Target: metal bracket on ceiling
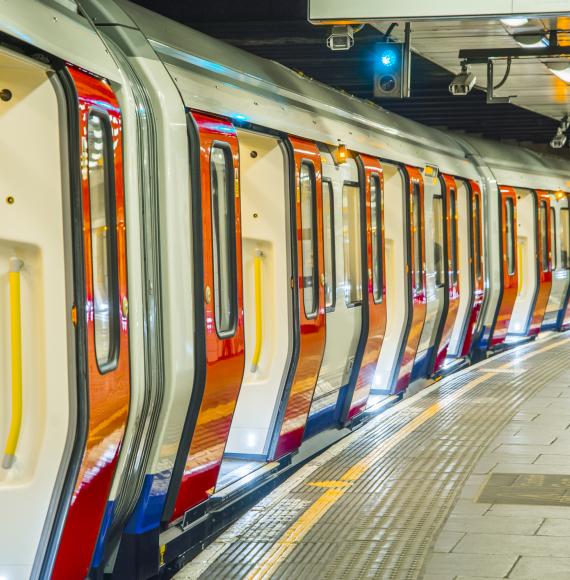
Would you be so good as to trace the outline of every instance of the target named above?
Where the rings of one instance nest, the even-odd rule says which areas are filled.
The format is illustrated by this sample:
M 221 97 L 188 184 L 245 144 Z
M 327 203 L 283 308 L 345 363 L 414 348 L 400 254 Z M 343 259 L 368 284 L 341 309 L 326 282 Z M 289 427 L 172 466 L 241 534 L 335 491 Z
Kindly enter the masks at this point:
M 487 104 L 507 104 L 511 103 L 511 99 L 515 97 L 516 95 L 501 97 L 494 96 L 494 90 L 499 87 L 505 82 L 510 70 L 510 60 L 509 60 L 506 74 L 502 81 L 496 86 L 494 84 L 494 61 L 490 57 L 487 61 Z

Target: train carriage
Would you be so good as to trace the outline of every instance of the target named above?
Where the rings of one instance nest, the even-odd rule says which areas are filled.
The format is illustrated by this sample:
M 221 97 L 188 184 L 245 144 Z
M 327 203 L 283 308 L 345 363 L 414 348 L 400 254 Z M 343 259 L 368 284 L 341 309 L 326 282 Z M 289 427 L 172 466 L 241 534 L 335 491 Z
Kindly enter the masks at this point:
M 0 434 L 6 445 L 0 477 L 0 510 L 9 523 L 0 529 L 0 576 L 78 578 L 106 573 L 119 577 L 150 578 L 195 544 L 199 527 L 214 513 L 222 523 L 243 496 L 347 432 L 378 409 L 439 376 L 548 329 L 561 330 L 569 325 L 570 168 L 564 161 L 516 147 L 430 129 L 343 94 L 278 65 L 247 54 L 123 0 L 42 4 L 28 0 L 7 3 L 0 18 L 0 111 L 1 149 L 0 278 L 5 316 L 0 329 L 3 382 Z

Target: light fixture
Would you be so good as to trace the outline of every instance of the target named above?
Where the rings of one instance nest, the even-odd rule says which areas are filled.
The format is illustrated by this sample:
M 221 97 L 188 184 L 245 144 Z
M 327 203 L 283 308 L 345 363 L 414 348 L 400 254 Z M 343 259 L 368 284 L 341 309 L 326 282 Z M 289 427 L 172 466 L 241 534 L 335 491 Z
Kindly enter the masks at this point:
M 528 23 L 528 19 L 523 17 L 514 17 L 510 18 L 500 19 L 503 24 L 512 28 L 523 26 Z
M 450 93 L 455 96 L 466 96 L 472 89 L 476 82 L 476 76 L 471 72 L 468 64 L 462 61 L 461 66 L 461 71 L 452 81 L 449 86 Z
M 513 36 L 514 40 L 523 48 L 541 48 L 549 46 L 549 41 L 547 37 L 542 33 L 537 33 L 533 34 L 518 34 Z
M 555 75 L 559 78 L 566 83 L 570 84 L 570 61 L 565 62 L 551 62 L 545 63 L 549 70 Z
M 341 164 L 346 162 L 348 157 L 348 151 L 345 144 L 339 141 L 338 145 L 335 151 L 335 159 L 337 164 Z

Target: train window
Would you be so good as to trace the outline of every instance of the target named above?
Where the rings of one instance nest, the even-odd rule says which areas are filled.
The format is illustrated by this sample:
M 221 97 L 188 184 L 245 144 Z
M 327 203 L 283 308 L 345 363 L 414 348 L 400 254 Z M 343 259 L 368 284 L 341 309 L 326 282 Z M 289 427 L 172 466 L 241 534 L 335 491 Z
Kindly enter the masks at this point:
M 515 247 L 514 214 L 514 204 L 512 198 L 508 198 L 505 200 L 506 216 L 506 247 L 507 269 L 508 275 L 513 275 L 515 272 Z
M 379 177 L 375 174 L 370 176 L 370 193 L 371 215 L 371 230 L 372 264 L 373 299 L 375 303 L 381 303 L 383 296 L 383 267 L 382 244 L 382 218 L 383 194 Z
M 548 215 L 546 202 L 543 200 L 540 201 L 539 217 L 540 225 L 540 241 L 541 263 L 542 272 L 547 272 L 549 269 L 548 242 L 548 236 L 547 219 Z
M 119 299 L 116 242 L 116 233 L 114 191 L 113 148 L 111 125 L 107 114 L 93 109 L 88 115 L 88 171 L 93 289 L 94 329 L 96 359 L 100 372 L 107 372 L 115 368 L 118 357 L 119 341 Z
M 357 183 L 345 183 L 343 186 L 343 241 L 345 276 L 345 300 L 348 305 L 353 305 L 359 303 L 362 299 L 361 231 L 360 226 L 360 189 Z
M 414 281 L 414 287 L 416 291 L 421 291 L 423 288 L 423 274 L 422 235 L 421 213 L 420 200 L 420 195 L 419 184 L 413 182 L 412 199 L 412 235 L 413 241 Z
M 555 209 L 551 207 L 550 210 L 550 232 L 551 254 L 551 269 L 554 271 L 557 267 L 557 238 L 556 234 L 557 230 L 556 225 L 556 214 Z
M 432 226 L 433 230 L 434 248 L 435 278 L 436 285 L 439 287 L 443 287 L 445 283 L 444 247 L 444 212 L 443 199 L 441 195 L 435 195 L 433 198 L 433 219 Z
M 300 193 L 301 215 L 302 247 L 302 269 L 304 310 L 307 317 L 314 317 L 318 309 L 318 284 L 317 261 L 316 218 L 315 208 L 316 196 L 315 173 L 313 163 L 303 161 L 300 168 Z
M 450 203 L 449 217 L 450 219 L 450 235 L 451 239 L 449 244 L 450 274 L 451 278 L 450 283 L 453 285 L 457 284 L 457 221 L 456 198 L 456 193 L 454 189 L 451 189 L 449 197 Z
M 561 255 L 561 267 L 564 269 L 568 269 L 570 265 L 569 255 L 570 247 L 570 233 L 569 210 L 568 208 L 561 208 L 560 212 L 561 232 L 561 239 L 560 243 Z
M 215 322 L 218 334 L 227 335 L 234 332 L 237 308 L 236 287 L 235 247 L 235 221 L 233 187 L 233 165 L 231 149 L 225 143 L 212 145 L 210 156 L 212 241 L 214 288 L 214 300 Z
M 325 307 L 330 310 L 334 309 L 336 294 L 335 244 L 334 227 L 334 205 L 333 190 L 331 182 L 327 180 L 323 180 L 322 184 L 323 206 L 323 233 L 324 249 L 325 301 Z
M 474 237 L 475 242 L 474 246 L 475 254 L 475 271 L 476 279 L 480 280 L 482 276 L 482 240 L 481 217 L 480 196 L 476 194 L 473 199 L 474 205 L 473 209 L 474 215 L 474 226 L 475 230 Z

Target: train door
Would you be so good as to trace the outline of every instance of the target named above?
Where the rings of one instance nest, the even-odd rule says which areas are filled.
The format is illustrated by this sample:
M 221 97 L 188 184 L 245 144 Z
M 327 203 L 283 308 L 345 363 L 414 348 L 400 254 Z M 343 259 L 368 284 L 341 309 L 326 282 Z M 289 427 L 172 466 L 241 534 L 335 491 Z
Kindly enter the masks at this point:
M 505 341 L 514 305 L 518 291 L 517 262 L 516 209 L 516 192 L 514 188 L 506 186 L 500 186 L 500 193 L 501 209 L 500 213 L 501 223 L 500 233 L 501 237 L 502 259 L 501 267 L 503 288 L 491 342 L 491 346 L 498 346 Z
M 69 507 L 64 521 L 53 567 L 53 578 L 85 577 L 89 570 L 96 542 L 104 516 L 128 416 L 130 395 L 125 213 L 123 182 L 122 121 L 117 100 L 108 83 L 76 68 L 67 67 L 77 93 L 78 119 L 77 134 L 69 141 L 80 148 L 81 170 L 80 174 L 85 305 L 77 297 L 73 312 L 77 328 L 85 324 L 86 338 L 86 362 L 87 398 L 78 402 L 86 416 L 86 423 L 79 428 L 80 441 L 76 441 L 76 448 L 81 454 L 79 469 L 75 471 L 72 466 L 67 478 L 74 486 Z
M 552 285 L 552 272 L 553 268 L 552 259 L 552 238 L 551 209 L 550 204 L 551 198 L 548 192 L 541 190 L 536 190 L 538 205 L 537 218 L 538 222 L 537 229 L 537 246 L 538 290 L 536 294 L 535 303 L 528 333 L 531 337 L 537 335 L 540 331 L 551 291 Z
M 0 217 L 0 508 L 2 522 L 0 529 L 0 577 L 20 580 L 31 577 L 33 564 L 40 545 L 43 526 L 49 527 L 50 501 L 57 503 L 61 480 L 57 472 L 65 463 L 67 434 L 76 419 L 73 398 L 76 388 L 74 329 L 72 318 L 73 300 L 70 195 L 62 185 L 67 180 L 62 171 L 67 154 L 61 140 L 60 113 L 58 98 L 48 68 L 36 60 L 0 48 L 0 66 L 4 98 L 0 102 L 0 185 L 2 191 Z M 78 334 L 85 332 L 85 321 L 82 315 Z M 84 262 L 79 249 L 77 255 L 79 266 Z M 81 200 L 81 191 L 76 191 L 76 200 Z M 75 170 L 79 173 L 79 151 Z M 77 210 L 77 219 L 81 221 L 81 212 Z
M 425 318 L 426 303 L 425 296 L 425 252 L 423 230 L 423 185 L 419 169 L 412 167 L 403 168 L 383 162 L 385 185 L 385 233 L 387 301 L 391 306 L 388 312 L 386 332 L 376 370 L 373 388 L 374 393 L 402 392 L 410 382 L 412 369 Z
M 366 243 L 364 248 L 368 272 L 366 289 L 367 295 L 362 298 L 368 301 L 368 330 L 360 367 L 353 392 L 349 393 L 350 397 L 348 403 L 341 419 L 343 421 L 352 419 L 364 410 L 372 388 L 376 367 L 384 339 L 387 318 L 386 305 L 384 254 L 384 192 L 383 171 L 380 162 L 375 158 L 360 154 L 359 158 L 364 182 L 366 213 L 365 221 Z
M 335 163 L 331 152 L 321 150 L 322 174 L 324 268 L 325 283 L 324 292 L 326 319 L 326 337 L 324 353 L 311 406 L 307 431 L 308 436 L 336 422 L 339 418 L 340 408 L 347 396 L 353 397 L 349 390 L 361 335 L 363 331 L 363 318 L 362 219 L 362 186 L 356 161 L 351 156 L 341 163 Z
M 483 299 L 483 263 L 482 240 L 481 193 L 477 182 L 456 180 L 457 187 L 458 229 L 459 279 L 460 293 L 458 310 L 450 341 L 447 357 L 452 358 L 467 356 L 470 352 L 472 337 L 480 312 Z
M 293 332 L 292 315 L 290 206 L 287 173 L 287 160 L 283 142 L 279 138 L 238 129 L 241 182 L 241 214 L 245 339 L 245 368 L 242 385 L 232 422 L 221 471 L 217 483 L 217 490 L 246 474 L 267 458 L 270 441 L 291 361 L 294 337 Z
M 302 440 L 325 347 L 325 317 L 323 232 L 321 155 L 316 143 L 295 137 L 289 137 L 292 155 L 294 213 L 296 237 L 296 283 L 294 275 L 291 282 L 296 287 L 297 303 L 294 307 L 298 331 L 298 346 L 290 371 L 290 375 L 276 423 L 276 429 L 270 451 L 271 458 L 279 458 L 298 449 Z
M 566 290 L 561 309 L 559 313 L 558 322 L 558 328 L 561 330 L 567 330 L 570 326 L 570 284 L 568 281 L 570 273 L 570 195 L 566 194 L 560 201 L 560 212 L 559 210 L 560 222 L 559 228 L 560 234 L 560 260 L 561 268 L 565 269 L 566 273 Z
M 429 376 L 434 365 L 436 344 L 440 333 L 441 322 L 447 309 L 448 299 L 446 291 L 446 273 L 445 269 L 446 251 L 446 237 L 445 224 L 446 200 L 441 180 L 436 176 L 432 168 L 427 167 L 424 171 L 423 178 L 424 195 L 423 197 L 426 228 L 425 234 L 426 296 L 426 313 L 425 320 L 415 359 L 412 375 L 412 380 Z
M 443 174 L 441 178 L 445 197 L 445 212 L 446 246 L 445 256 L 446 284 L 445 288 L 447 307 L 443 314 L 440 324 L 440 331 L 439 338 L 435 343 L 435 355 L 433 372 L 437 372 L 442 367 L 447 355 L 452 334 L 458 313 L 460 298 L 459 260 L 459 237 L 458 230 L 459 226 L 458 211 L 459 204 L 458 199 L 458 189 L 456 181 L 453 177 Z M 468 253 L 469 229 L 465 228 L 462 232 L 466 236 L 465 245 Z M 464 289 L 467 293 L 469 287 Z
M 200 179 L 199 190 L 192 193 L 200 196 L 202 219 L 202 237 L 203 289 L 196 291 L 196 301 L 203 300 L 203 323 L 197 317 L 196 342 L 203 344 L 204 359 L 194 387 L 201 395 L 190 438 L 181 444 L 174 469 L 178 476 L 172 475 L 164 517 L 173 520 L 209 497 L 216 484 L 244 371 L 244 329 L 243 310 L 239 165 L 239 152 L 236 132 L 231 123 L 223 119 L 195 112 L 192 116 L 196 124 L 200 142 Z
M 562 323 L 564 316 L 564 311 L 569 284 L 569 270 L 568 255 L 569 243 L 568 200 L 565 194 L 560 192 L 551 195 L 550 204 L 550 237 L 552 260 L 552 286 L 542 326 L 542 330 L 558 329 Z
M 508 326 L 508 332 L 511 341 L 520 336 L 527 336 L 538 291 L 539 271 L 538 225 L 539 221 L 537 201 L 537 194 L 531 190 L 516 188 L 517 198 L 516 240 L 517 253 L 517 276 L 518 282 L 516 299 Z

